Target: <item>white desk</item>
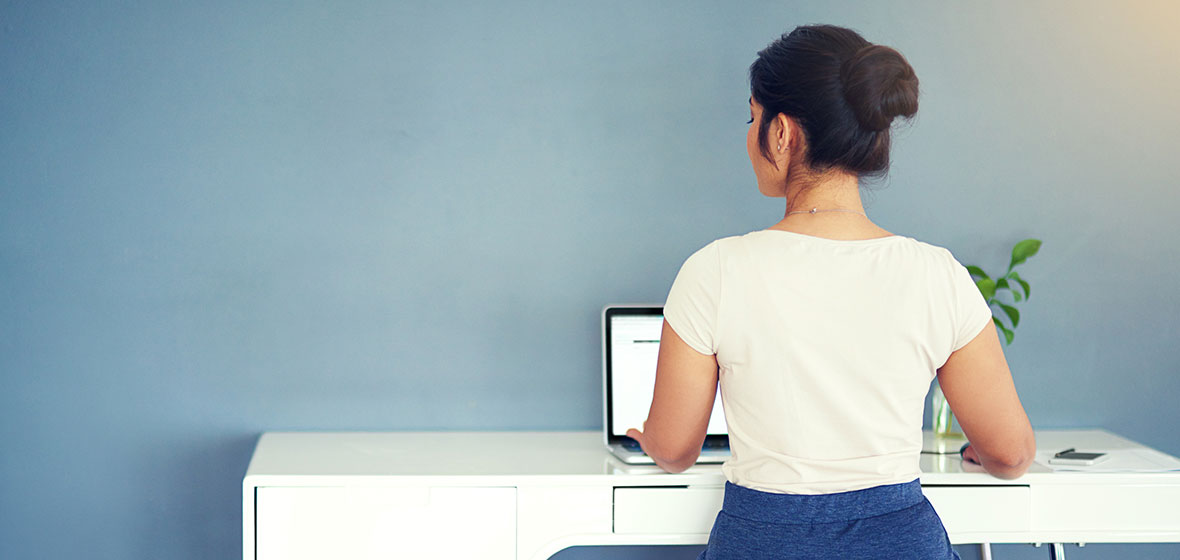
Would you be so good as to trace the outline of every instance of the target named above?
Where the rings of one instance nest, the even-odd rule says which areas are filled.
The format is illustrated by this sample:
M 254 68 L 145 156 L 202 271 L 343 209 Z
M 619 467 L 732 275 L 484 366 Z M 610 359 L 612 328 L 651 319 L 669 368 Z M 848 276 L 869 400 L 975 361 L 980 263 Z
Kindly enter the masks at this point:
M 721 503 L 724 480 L 718 466 L 697 466 L 682 474 L 668 474 L 651 467 L 629 467 L 615 461 L 604 449 L 599 432 L 422 432 L 413 433 L 266 433 L 259 441 L 243 483 L 244 559 L 251 560 L 418 558 L 544 559 L 567 547 L 585 545 L 703 544 Z M 952 456 L 922 455 L 922 489 L 943 518 L 953 543 L 1089 543 L 1180 542 L 1180 472 L 1111 474 L 1054 473 L 1036 465 L 1021 479 L 1001 481 Z M 1042 431 L 1037 434 L 1040 449 L 1131 449 L 1143 446 L 1104 431 Z

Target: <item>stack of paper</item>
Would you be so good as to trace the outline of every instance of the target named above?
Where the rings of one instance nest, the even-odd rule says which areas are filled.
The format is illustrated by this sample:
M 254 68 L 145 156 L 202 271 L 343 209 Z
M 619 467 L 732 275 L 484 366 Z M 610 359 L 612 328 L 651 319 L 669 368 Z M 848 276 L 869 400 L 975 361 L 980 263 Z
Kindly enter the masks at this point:
M 1039 464 L 1052 470 L 1060 472 L 1070 471 L 1096 473 L 1111 472 L 1159 472 L 1180 471 L 1180 459 L 1165 454 L 1151 449 L 1132 449 L 1106 452 L 1109 456 L 1093 465 L 1087 466 L 1052 464 L 1048 461 L 1054 456 L 1055 451 L 1038 451 L 1035 461 Z M 1101 450 L 1084 450 L 1088 452 L 1101 452 Z

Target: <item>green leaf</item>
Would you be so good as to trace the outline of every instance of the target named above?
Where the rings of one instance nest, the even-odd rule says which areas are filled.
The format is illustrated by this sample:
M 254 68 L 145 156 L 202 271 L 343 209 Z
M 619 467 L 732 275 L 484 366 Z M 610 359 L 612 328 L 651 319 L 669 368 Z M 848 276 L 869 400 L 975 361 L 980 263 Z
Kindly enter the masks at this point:
M 989 301 L 994 298 L 996 289 L 996 282 L 989 278 L 985 278 L 976 281 L 977 287 L 983 296 L 985 300 Z
M 996 285 L 997 289 L 1007 289 L 1012 290 L 1006 278 L 1001 278 L 996 281 Z
M 966 267 L 971 277 L 978 277 L 984 279 L 989 278 L 989 275 L 981 268 L 977 266 L 973 265 L 969 265 Z
M 1008 317 L 1011 322 L 1013 330 L 1018 326 L 1020 319 L 1020 314 L 1018 309 L 1012 306 L 1000 303 L 1000 307 Z
M 1009 270 L 1010 271 L 1016 266 L 1023 263 L 1029 258 L 1037 254 L 1041 246 L 1042 242 L 1036 239 L 1026 239 L 1016 244 L 1013 248 Z
M 1016 272 L 1012 272 L 1008 274 L 1008 278 L 1014 280 L 1021 285 L 1024 291 L 1024 298 L 1027 299 L 1030 297 L 1030 287 L 1028 282 L 1023 280 Z
M 1014 338 L 1014 332 L 1003 325 L 998 318 L 993 317 L 993 321 L 997 327 L 1001 330 L 1005 337 L 1006 345 L 1010 345 Z

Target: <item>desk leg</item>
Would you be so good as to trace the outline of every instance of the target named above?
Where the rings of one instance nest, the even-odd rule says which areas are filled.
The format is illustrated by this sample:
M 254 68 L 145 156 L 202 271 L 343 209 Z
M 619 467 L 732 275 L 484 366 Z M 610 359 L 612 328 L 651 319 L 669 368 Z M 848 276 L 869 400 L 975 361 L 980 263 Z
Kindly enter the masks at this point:
M 1065 545 L 1062 543 L 1054 543 L 1050 545 L 1050 556 L 1051 560 L 1065 560 Z
M 980 560 L 992 560 L 992 553 L 990 543 L 979 543 L 980 553 Z

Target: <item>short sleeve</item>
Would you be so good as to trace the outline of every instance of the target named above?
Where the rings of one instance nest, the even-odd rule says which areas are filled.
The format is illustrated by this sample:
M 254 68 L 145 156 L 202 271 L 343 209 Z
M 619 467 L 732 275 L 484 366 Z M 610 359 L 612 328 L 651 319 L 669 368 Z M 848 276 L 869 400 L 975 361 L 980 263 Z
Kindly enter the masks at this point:
M 954 298 L 956 323 L 955 328 L 955 337 L 952 352 L 961 349 L 976 337 L 992 319 L 992 313 L 986 302 L 966 268 L 952 257 L 953 275 L 953 282 L 952 291 Z
M 711 355 L 716 353 L 715 338 L 718 304 L 720 296 L 721 280 L 718 246 L 716 241 L 698 251 L 688 258 L 682 266 L 671 288 L 664 307 L 664 317 L 673 330 L 691 347 L 702 354 Z

